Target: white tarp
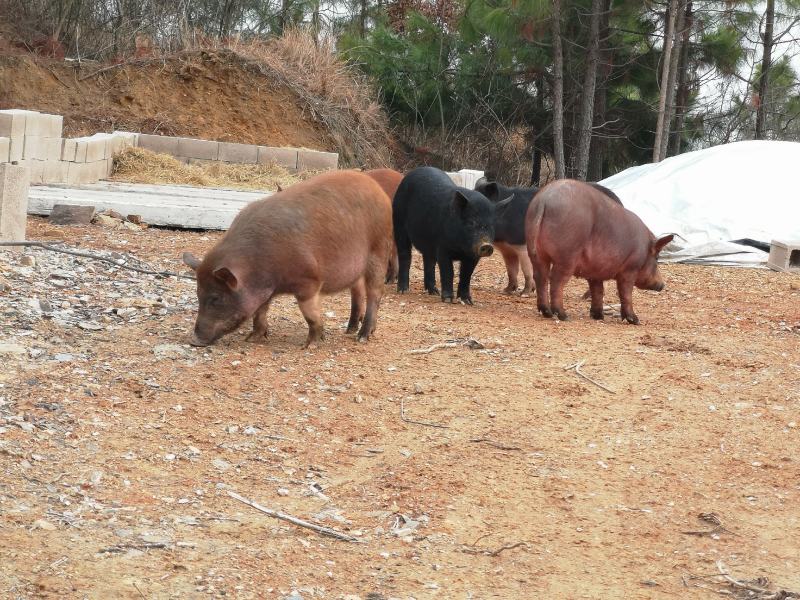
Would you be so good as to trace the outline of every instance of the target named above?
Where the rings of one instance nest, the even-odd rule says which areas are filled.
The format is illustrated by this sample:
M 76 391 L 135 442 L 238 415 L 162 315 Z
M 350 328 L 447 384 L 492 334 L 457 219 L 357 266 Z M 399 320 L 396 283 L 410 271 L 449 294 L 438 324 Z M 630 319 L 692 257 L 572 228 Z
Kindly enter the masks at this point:
M 743 141 L 687 153 L 666 159 L 660 163 L 632 167 L 600 182 L 619 195 L 625 207 L 637 214 L 656 235 L 672 232 L 681 235 L 675 241 L 680 252 L 676 253 L 673 245 L 667 248 L 674 252 L 665 255 L 667 259 L 724 264 L 754 265 L 766 262 L 767 254 L 751 247 L 727 243 L 734 240 L 751 239 L 768 244 L 774 239 L 789 241 L 800 239 L 800 143 L 769 141 Z

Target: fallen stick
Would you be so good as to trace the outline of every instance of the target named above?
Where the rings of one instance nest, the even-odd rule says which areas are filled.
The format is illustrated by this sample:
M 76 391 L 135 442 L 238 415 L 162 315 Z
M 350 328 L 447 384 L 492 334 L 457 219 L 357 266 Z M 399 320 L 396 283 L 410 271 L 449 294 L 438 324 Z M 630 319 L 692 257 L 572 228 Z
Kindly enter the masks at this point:
M 720 574 L 726 581 L 735 587 L 759 594 L 759 600 L 782 600 L 788 598 L 800 598 L 800 594 L 783 590 L 774 592 L 765 588 L 750 583 L 737 580 L 730 575 L 722 561 L 719 560 L 715 563 Z
M 41 242 L 32 241 L 18 242 L 0 240 L 0 247 L 6 246 L 23 247 L 36 247 L 55 252 L 106 262 L 112 264 L 121 268 L 145 274 L 150 274 L 166 276 L 171 276 L 195 280 L 195 277 L 189 275 L 168 271 L 157 271 L 140 268 L 125 264 L 109 258 L 90 253 L 71 250 L 60 248 Z
M 514 549 L 522 546 L 527 548 L 530 545 L 524 541 L 519 542 L 502 546 L 494 550 L 481 550 L 473 548 L 463 548 L 463 552 L 471 554 L 482 554 L 488 556 L 497 556 L 504 551 Z
M 593 384 L 608 392 L 612 394 L 616 393 L 615 391 L 600 383 L 585 374 L 580 370 L 586 360 L 582 360 L 574 364 L 564 367 L 564 371 L 574 370 L 576 374 Z
M 485 443 L 493 447 L 503 450 L 521 450 L 520 447 L 504 445 L 498 442 L 485 438 L 475 438 L 469 440 L 470 442 L 481 443 Z
M 471 349 L 483 349 L 485 346 L 473 338 L 466 338 L 464 339 L 449 340 L 445 342 L 435 344 L 427 348 L 416 349 L 408 351 L 409 354 L 428 354 L 440 349 L 455 348 L 461 346 L 465 346 Z
M 227 495 L 271 517 L 291 523 L 300 527 L 306 528 L 316 532 L 322 535 L 345 541 L 359 543 L 361 540 L 333 529 L 311 523 L 284 513 L 265 507 L 236 493 L 231 491 L 227 491 Z
M 400 414 L 401 418 L 404 422 L 437 428 L 449 428 L 449 426 L 430 422 L 423 421 L 419 421 L 407 418 L 404 411 L 404 400 L 405 399 L 401 398 L 401 407 Z

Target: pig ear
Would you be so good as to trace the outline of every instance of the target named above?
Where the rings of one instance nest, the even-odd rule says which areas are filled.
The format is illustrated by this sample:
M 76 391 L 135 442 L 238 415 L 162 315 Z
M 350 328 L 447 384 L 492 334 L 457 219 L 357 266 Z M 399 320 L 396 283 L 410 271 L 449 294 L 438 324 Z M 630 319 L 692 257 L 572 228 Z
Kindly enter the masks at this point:
M 218 279 L 228 285 L 231 290 L 235 290 L 238 285 L 238 281 L 235 275 L 229 268 L 225 267 L 220 267 L 213 271 L 213 275 Z
M 484 187 L 483 194 L 490 200 L 494 202 L 498 199 L 499 195 L 499 191 L 496 182 L 488 182 Z
M 655 254 L 658 255 L 662 249 L 674 239 L 674 235 L 670 234 L 661 237 L 653 241 L 652 246 Z
M 513 199 L 513 195 L 512 195 L 494 204 L 498 212 L 503 212 L 510 204 Z
M 460 191 L 456 190 L 454 194 L 453 201 L 453 205 L 458 213 L 460 214 L 466 209 L 469 204 L 469 199 Z
M 183 252 L 182 259 L 184 263 L 195 271 L 198 269 L 202 261 L 189 252 Z

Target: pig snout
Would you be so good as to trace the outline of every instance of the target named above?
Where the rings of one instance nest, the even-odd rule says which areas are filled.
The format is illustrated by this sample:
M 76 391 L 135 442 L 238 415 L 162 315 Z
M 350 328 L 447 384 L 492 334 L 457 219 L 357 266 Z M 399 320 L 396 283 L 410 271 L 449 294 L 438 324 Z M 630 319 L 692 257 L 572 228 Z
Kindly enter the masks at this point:
M 211 342 L 206 341 L 200 338 L 194 330 L 190 337 L 189 341 L 190 345 L 197 347 L 204 347 L 210 345 Z
M 653 291 L 660 292 L 665 288 L 665 284 L 662 282 L 658 282 L 651 288 Z
M 493 246 L 490 244 L 485 242 L 479 245 L 478 252 L 479 257 L 487 257 L 493 255 Z

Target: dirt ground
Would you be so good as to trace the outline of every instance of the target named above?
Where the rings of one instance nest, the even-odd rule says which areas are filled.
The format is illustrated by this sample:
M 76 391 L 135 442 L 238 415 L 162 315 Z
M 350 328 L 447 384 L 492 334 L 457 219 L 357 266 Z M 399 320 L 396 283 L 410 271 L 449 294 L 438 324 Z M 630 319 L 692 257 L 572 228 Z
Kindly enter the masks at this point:
M 63 328 L 42 317 L 22 326 L 14 316 L 25 300 L 16 297 L 56 255 L 36 252 L 37 265 L 28 279 L 14 271 L 19 255 L 0 254 L 10 292 L 0 293 L 0 341 L 39 348 L 35 354 L 1 356 L 0 418 L 0 595 L 4 598 L 351 598 L 715 598 L 722 589 L 717 560 L 737 579 L 767 578 L 774 589 L 800 591 L 800 317 L 800 277 L 766 271 L 680 266 L 663 267 L 668 288 L 662 293 L 634 292 L 641 326 L 589 319 L 581 280 L 568 286 L 566 305 L 572 319 L 562 323 L 538 317 L 533 299 L 503 296 L 504 270 L 498 254 L 479 264 L 474 283 L 475 306 L 447 305 L 422 293 L 420 264 L 412 275 L 412 293 L 402 296 L 387 288 L 375 337 L 364 346 L 343 332 L 350 301 L 345 293 L 326 299 L 328 339 L 315 350 L 303 351 L 306 326 L 292 298 L 280 299 L 271 308 L 269 343 L 245 344 L 243 330 L 204 350 L 185 345 L 194 318 L 193 307 L 94 330 Z M 178 257 L 186 249 L 202 254 L 219 235 L 160 230 L 120 231 L 91 226 L 59 229 L 64 238 L 86 248 L 130 253 L 163 268 L 181 270 Z M 229 490 L 277 510 L 350 533 L 362 543 L 340 542 L 266 516 L 228 496 Z M 101 286 L 74 290 L 89 308 L 126 299 L 126 276 L 108 275 L 113 297 Z M 483 343 L 484 349 L 460 345 L 415 355 L 409 351 L 467 337 Z M 192 298 L 192 281 L 163 279 L 170 298 Z M 584 373 L 614 391 L 609 392 L 563 368 L 582 360 Z M 33 218 L 28 237 L 38 239 L 53 228 Z M 58 352 L 75 355 L 66 363 L 52 357 Z
M 0 108 L 22 108 L 64 115 L 64 137 L 70 137 L 122 130 L 276 146 L 304 147 L 319 150 L 335 150 L 335 145 L 323 126 L 302 108 L 303 104 L 295 93 L 246 67 L 241 59 L 228 52 L 197 51 L 184 53 L 170 58 L 104 67 L 90 63 L 85 66 L 28 55 L 0 55 Z

